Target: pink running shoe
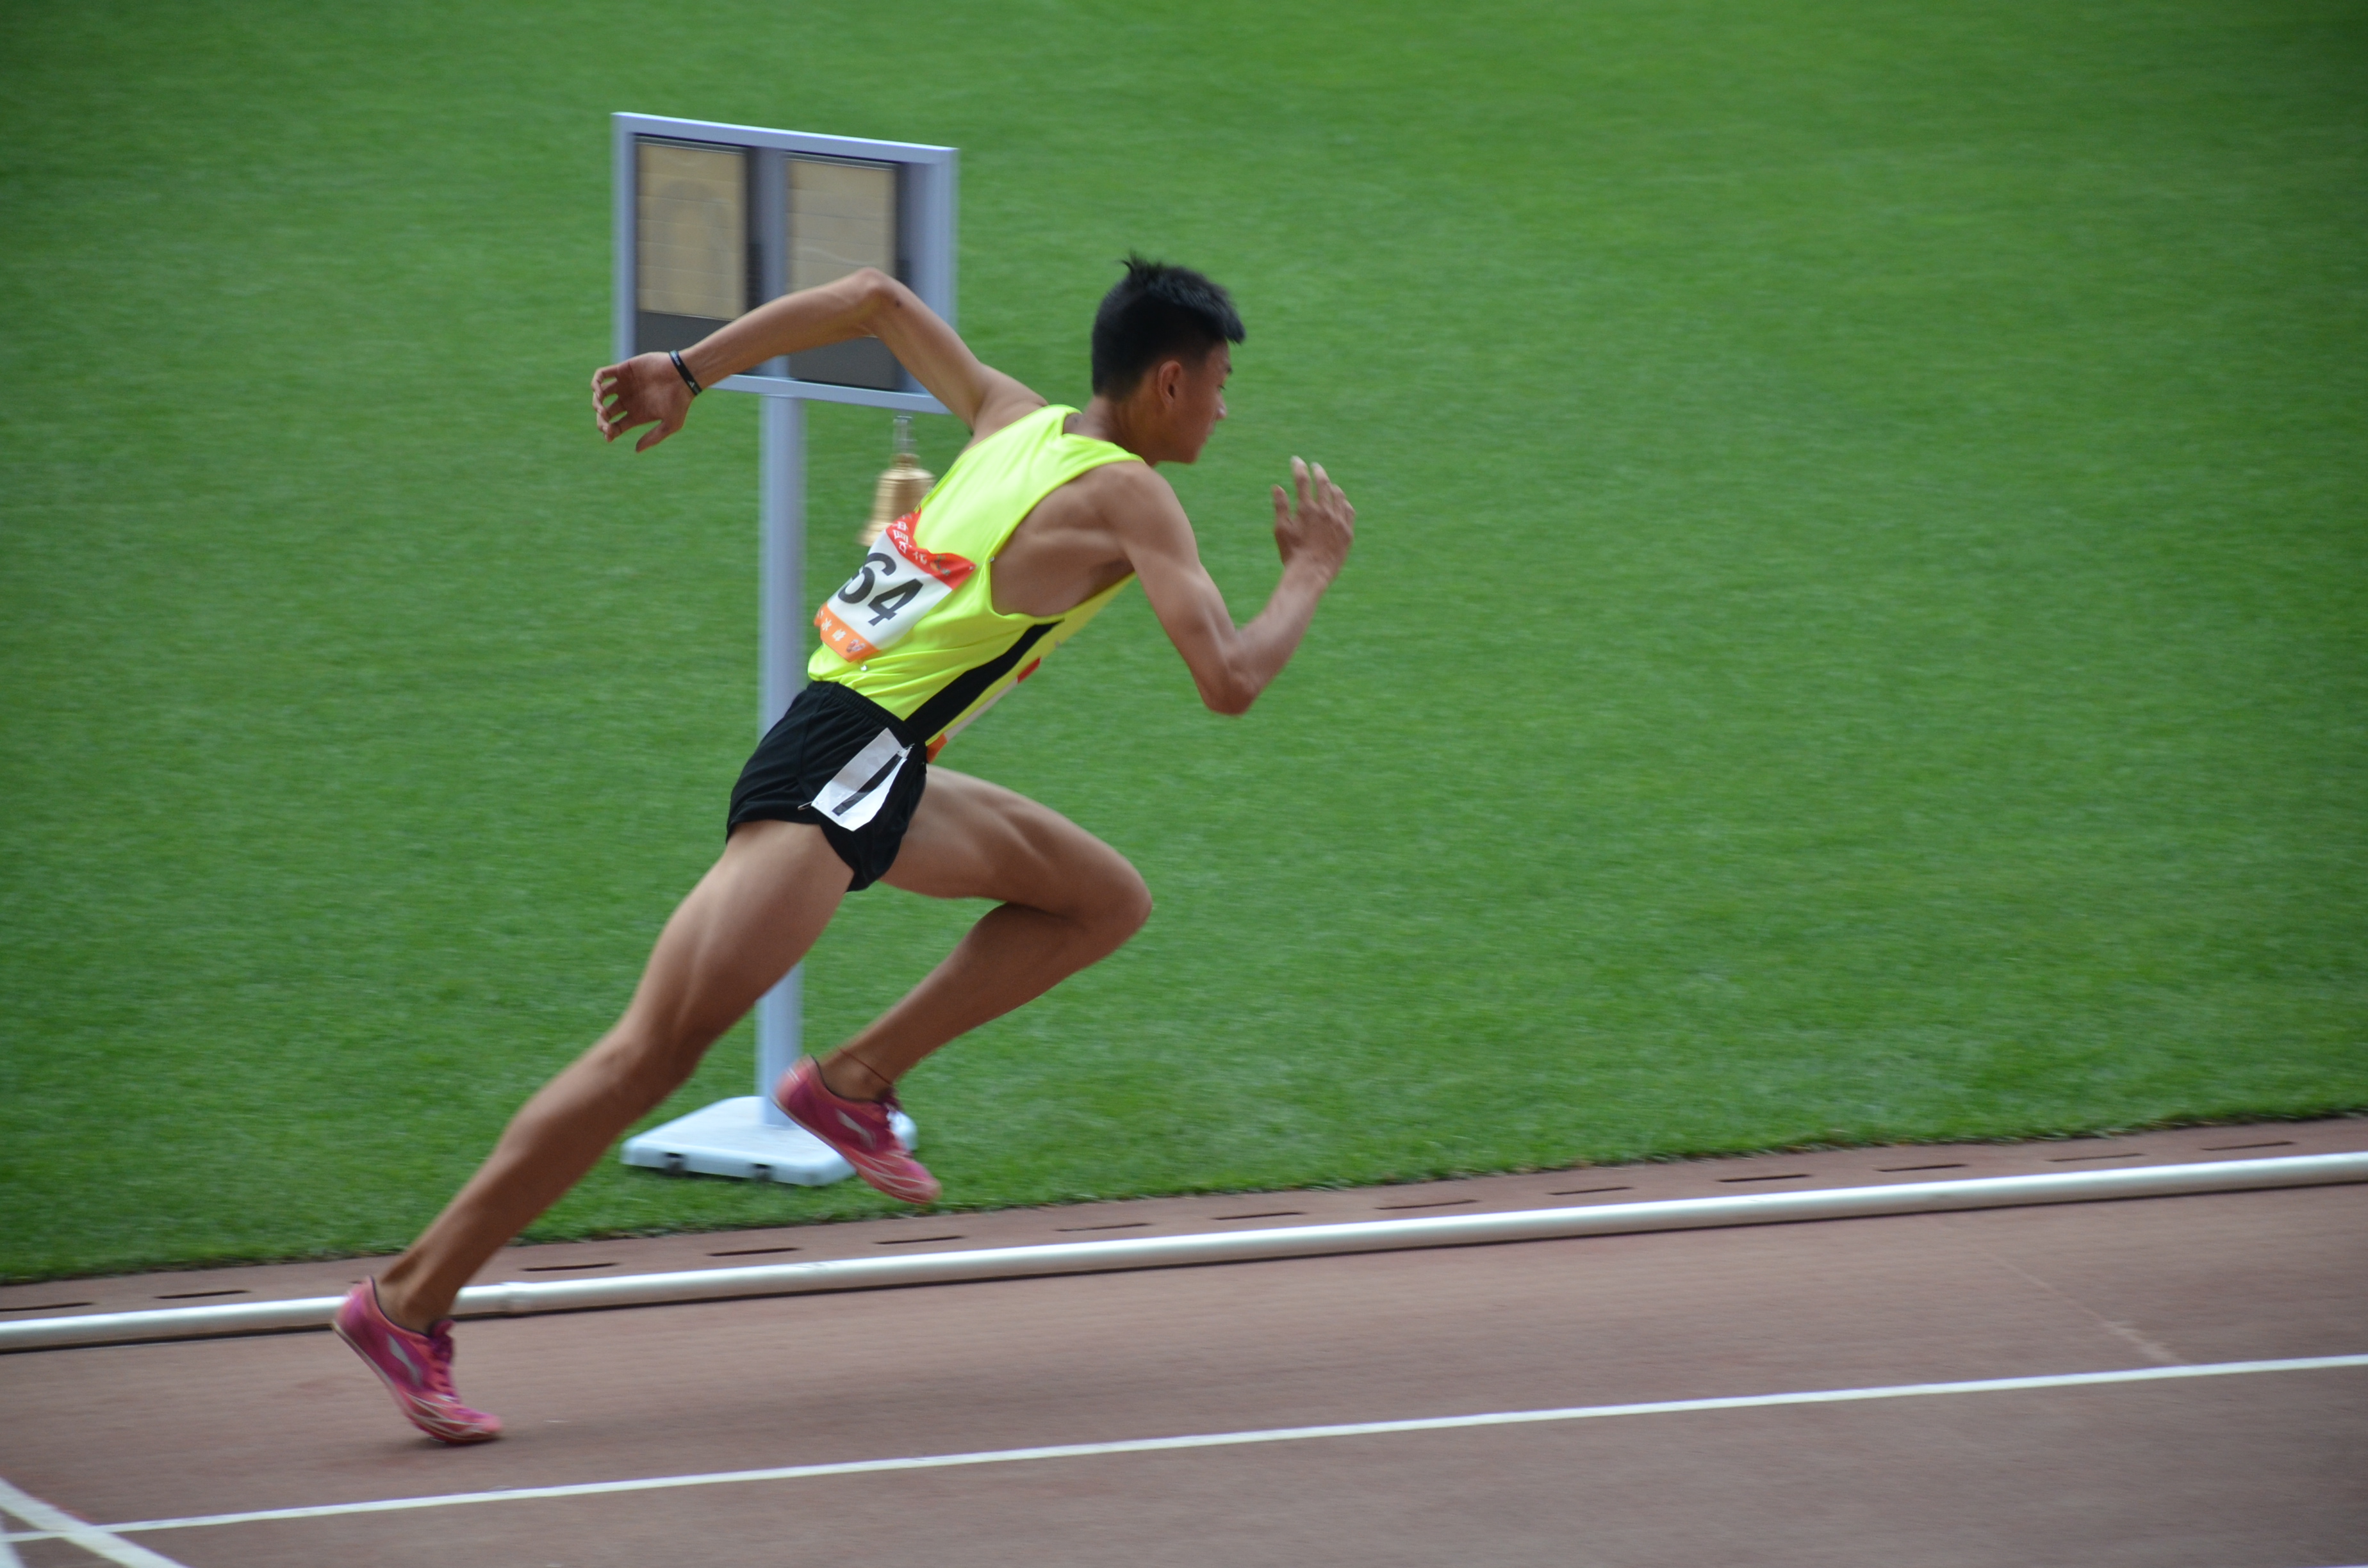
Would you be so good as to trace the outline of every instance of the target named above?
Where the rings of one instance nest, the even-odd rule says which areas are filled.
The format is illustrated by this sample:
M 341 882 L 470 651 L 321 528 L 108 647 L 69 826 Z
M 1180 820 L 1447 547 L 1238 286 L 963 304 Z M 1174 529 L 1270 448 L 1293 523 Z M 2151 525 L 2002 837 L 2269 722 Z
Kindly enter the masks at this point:
M 893 1093 L 877 1102 L 845 1099 L 824 1085 L 816 1060 L 803 1057 L 777 1085 L 773 1098 L 783 1112 L 845 1158 L 869 1185 L 895 1199 L 914 1204 L 932 1203 L 939 1195 L 940 1185 L 907 1151 L 890 1122 L 890 1113 L 899 1108 Z
M 450 1319 L 438 1320 L 425 1335 L 404 1328 L 389 1320 L 378 1304 L 374 1278 L 356 1285 L 332 1320 L 336 1334 L 361 1356 L 385 1383 L 404 1415 L 418 1428 L 443 1443 L 457 1445 L 488 1441 L 500 1436 L 503 1425 L 497 1416 L 463 1406 L 454 1390 L 450 1370 L 453 1356 Z

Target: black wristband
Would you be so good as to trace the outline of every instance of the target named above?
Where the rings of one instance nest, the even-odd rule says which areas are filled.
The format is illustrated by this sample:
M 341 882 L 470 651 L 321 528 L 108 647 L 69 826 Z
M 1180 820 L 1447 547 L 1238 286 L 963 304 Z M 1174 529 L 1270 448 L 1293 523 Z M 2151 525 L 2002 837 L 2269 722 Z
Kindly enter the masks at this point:
M 674 367 L 694 397 L 704 390 L 688 369 L 679 352 L 670 350 L 667 355 Z

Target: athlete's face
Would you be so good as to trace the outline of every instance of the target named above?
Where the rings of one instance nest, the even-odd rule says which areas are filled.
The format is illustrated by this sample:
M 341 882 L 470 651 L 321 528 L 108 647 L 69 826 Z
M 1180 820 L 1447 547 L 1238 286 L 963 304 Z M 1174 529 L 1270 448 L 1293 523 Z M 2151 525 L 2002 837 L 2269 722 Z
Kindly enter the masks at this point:
M 1224 344 L 1219 344 L 1197 363 L 1190 360 L 1167 360 L 1151 373 L 1151 392 L 1158 408 L 1159 462 L 1193 462 L 1224 415 L 1224 381 L 1234 373 L 1234 350 Z
M 1230 347 L 1221 343 L 1194 367 L 1187 362 L 1176 362 L 1177 380 L 1170 406 L 1172 440 L 1178 452 L 1174 460 L 1189 463 L 1195 460 L 1210 437 L 1217 422 L 1227 416 L 1224 392 L 1231 372 Z
M 1224 393 L 1232 369 L 1229 346 L 1222 345 L 1194 360 L 1168 359 L 1156 363 L 1110 413 L 1118 429 L 1113 438 L 1130 451 L 1150 462 L 1195 462 L 1217 423 L 1227 415 Z

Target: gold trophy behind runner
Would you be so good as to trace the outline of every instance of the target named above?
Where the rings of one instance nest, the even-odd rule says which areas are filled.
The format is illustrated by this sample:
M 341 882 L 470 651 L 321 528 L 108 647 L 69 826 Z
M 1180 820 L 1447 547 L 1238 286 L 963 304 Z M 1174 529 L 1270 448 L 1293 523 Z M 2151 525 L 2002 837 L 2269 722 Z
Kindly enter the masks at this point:
M 934 483 L 934 476 L 919 465 L 913 451 L 909 415 L 900 415 L 895 417 L 894 449 L 891 463 L 877 481 L 870 518 L 859 531 L 859 542 L 868 548 L 876 543 L 889 524 L 916 508 Z

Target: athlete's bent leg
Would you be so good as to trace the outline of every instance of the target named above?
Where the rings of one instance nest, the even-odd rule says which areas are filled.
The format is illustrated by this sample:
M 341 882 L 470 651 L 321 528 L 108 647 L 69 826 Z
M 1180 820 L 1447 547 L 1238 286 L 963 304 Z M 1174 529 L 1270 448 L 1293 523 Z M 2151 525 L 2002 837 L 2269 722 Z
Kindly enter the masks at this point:
M 1151 895 L 1141 876 L 1117 851 L 1049 808 L 981 779 L 934 767 L 894 863 L 883 881 L 933 898 L 991 898 L 1000 904 L 974 925 L 953 951 L 906 996 L 822 1062 L 825 1085 L 851 1098 L 876 1098 L 920 1060 L 958 1035 L 1018 1007 L 1116 949 L 1142 927 L 1151 910 Z
M 812 946 L 841 901 L 852 876 L 815 826 L 758 820 L 734 829 L 721 858 L 676 911 L 660 935 L 632 1000 L 620 1019 L 600 1041 L 542 1088 L 514 1117 L 489 1158 L 409 1250 L 379 1278 L 379 1301 L 392 1321 L 416 1330 L 446 1314 L 458 1292 L 483 1264 L 583 1176 L 620 1133 L 687 1079 L 710 1044 L 744 1015 Z

